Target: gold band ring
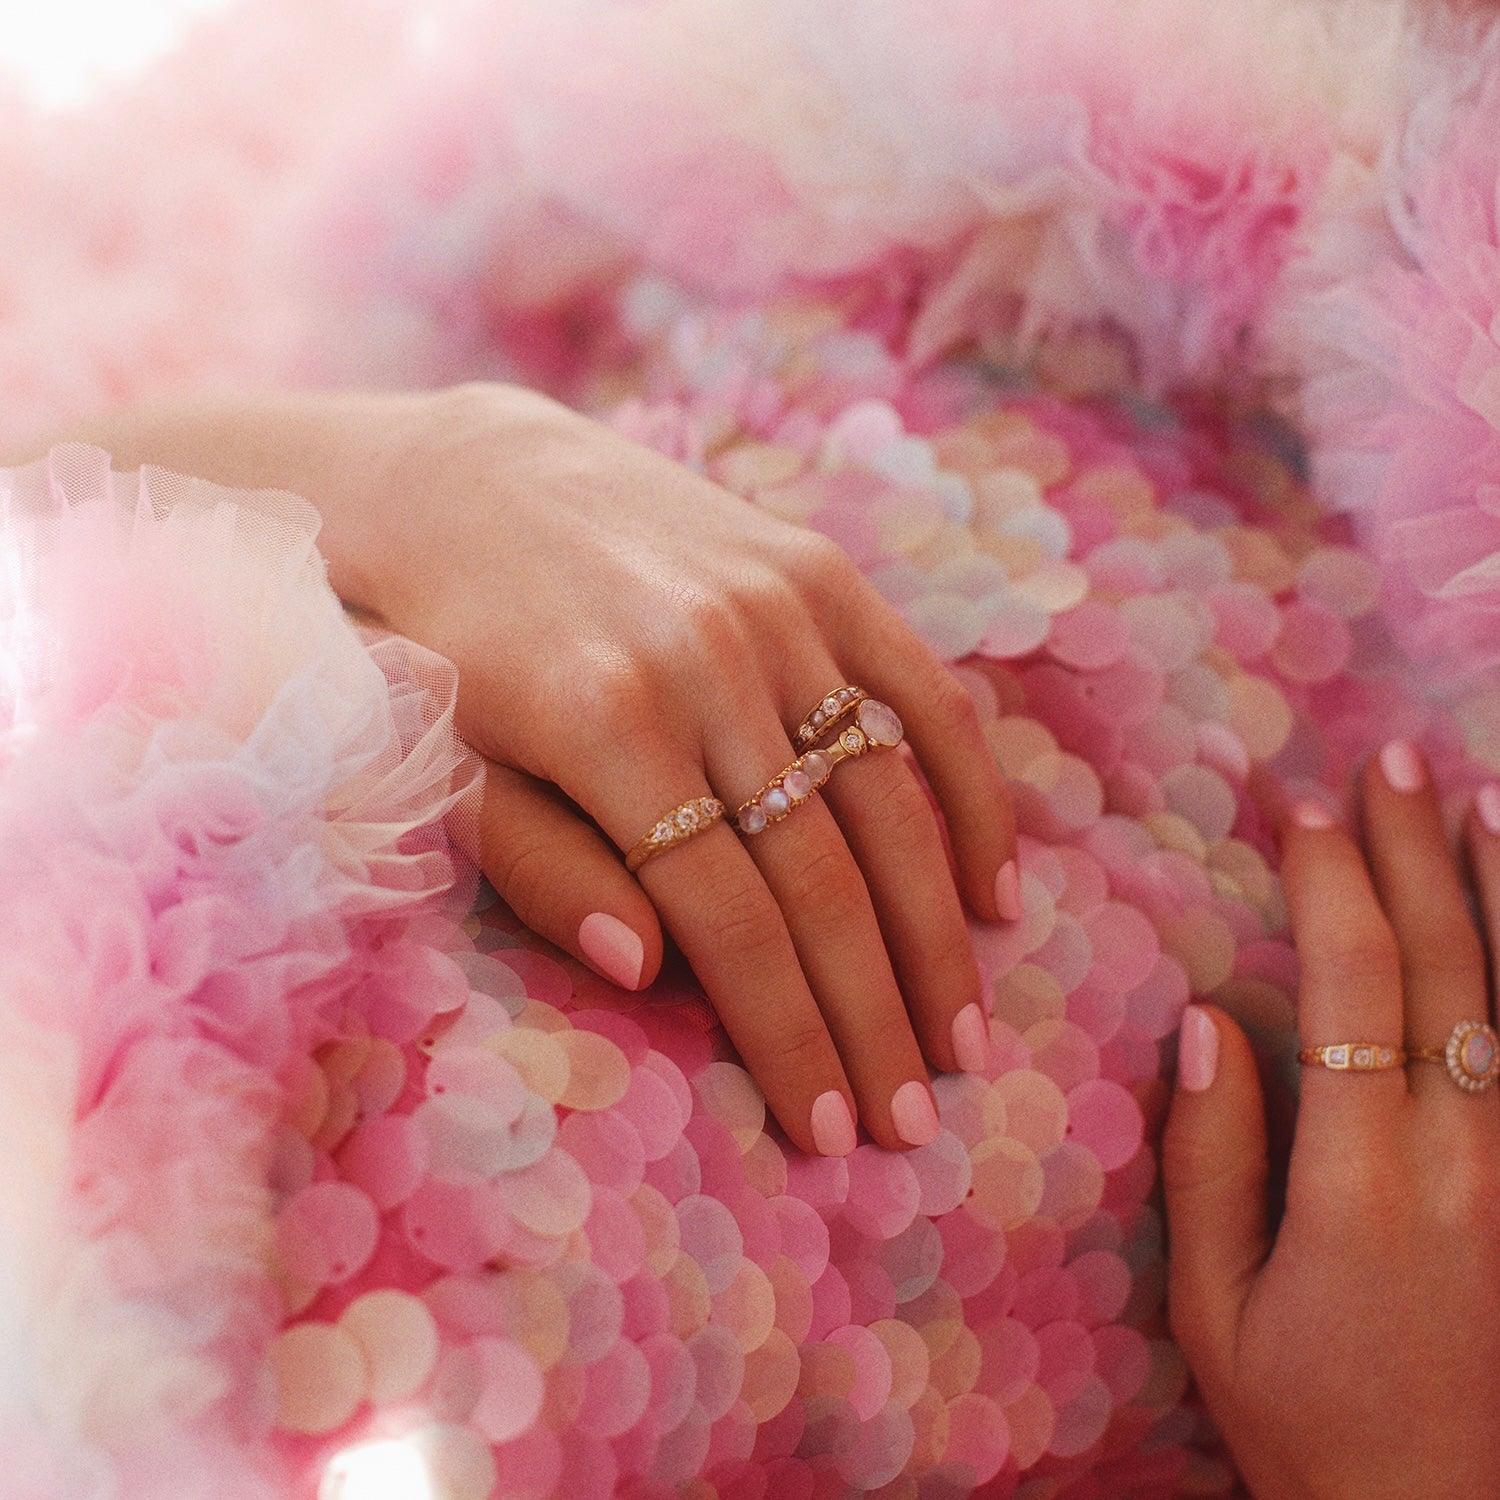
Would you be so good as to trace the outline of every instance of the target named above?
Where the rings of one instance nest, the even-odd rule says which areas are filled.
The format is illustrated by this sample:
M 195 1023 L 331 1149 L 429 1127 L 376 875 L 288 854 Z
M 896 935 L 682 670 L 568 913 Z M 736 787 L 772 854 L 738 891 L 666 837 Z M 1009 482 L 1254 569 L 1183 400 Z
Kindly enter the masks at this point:
M 739 808 L 735 821 L 742 833 L 752 835 L 763 831 L 769 824 L 783 820 L 827 781 L 835 766 L 843 760 L 863 754 L 874 748 L 892 747 L 899 744 L 905 734 L 899 718 L 888 706 L 866 696 L 855 708 L 856 723 L 845 726 L 831 745 L 804 753 Z
M 1374 1042 L 1347 1042 L 1303 1049 L 1298 1052 L 1298 1061 L 1305 1065 L 1320 1066 L 1330 1070 L 1360 1072 L 1381 1071 L 1403 1067 L 1409 1055 L 1401 1048 Z
M 1453 1082 L 1468 1092 L 1479 1092 L 1494 1086 L 1500 1077 L 1500 1037 L 1494 1028 L 1481 1021 L 1470 1020 L 1458 1023 L 1443 1046 L 1413 1050 L 1408 1054 L 1411 1059 L 1444 1063 Z
M 837 689 L 826 697 L 804 718 L 793 739 L 794 747 L 800 755 L 869 697 L 858 686 L 846 685 Z
M 673 847 L 694 837 L 710 828 L 724 816 L 726 809 L 724 804 L 715 797 L 703 797 L 686 802 L 666 814 L 631 848 L 626 857 L 626 869 L 633 873 L 649 860 Z

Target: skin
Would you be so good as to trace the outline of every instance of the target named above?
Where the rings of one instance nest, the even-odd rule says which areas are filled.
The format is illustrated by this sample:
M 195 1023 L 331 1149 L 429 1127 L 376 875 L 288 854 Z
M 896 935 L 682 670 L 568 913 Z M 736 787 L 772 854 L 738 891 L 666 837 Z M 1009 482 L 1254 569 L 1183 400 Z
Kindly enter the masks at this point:
M 512 387 L 476 384 L 438 393 L 236 397 L 131 412 L 63 434 L 107 446 L 118 468 L 153 462 L 230 485 L 287 487 L 319 506 L 331 582 L 346 602 L 451 659 L 459 669 L 459 730 L 489 761 L 480 864 L 505 900 L 532 929 L 583 959 L 579 925 L 597 911 L 621 920 L 642 940 L 641 987 L 659 972 L 665 929 L 688 959 L 784 1130 L 811 1152 L 813 1102 L 836 1089 L 877 1144 L 902 1149 L 890 1102 L 902 1085 L 957 1066 L 951 1023 L 982 995 L 962 908 L 996 921 L 996 872 L 1016 854 L 1011 803 L 966 692 L 831 542 L 772 517 L 675 464 L 546 399 Z M 945 819 L 951 851 L 907 750 L 874 752 L 840 766 L 821 794 L 760 835 L 743 841 L 725 822 L 628 874 L 621 857 L 669 808 L 712 792 L 734 810 L 795 758 L 789 735 L 824 694 L 847 681 L 893 706 Z
M 1218 1071 L 1206 1089 L 1176 1091 L 1164 1147 L 1164 1177 L 1170 1218 L 1170 1322 L 1256 1500 L 1367 1500 L 1500 1495 L 1500 1091 L 1466 1094 L 1436 1062 L 1360 1075 L 1306 1067 L 1284 1217 L 1273 1235 L 1268 1216 L 1265 1117 L 1254 1060 L 1244 1035 L 1227 1014 L 1208 1009 L 1219 1039 Z M 1304 827 L 1293 812 L 1285 831 L 1283 877 L 1302 969 L 1298 1023 L 1303 1047 L 1360 1039 L 1419 1047 L 1441 1044 L 1460 1019 L 1494 1019 L 1485 952 L 1500 949 L 1500 842 L 1471 814 L 1465 836 L 1482 912 L 1482 934 L 1471 921 L 1430 782 L 1406 792 L 1389 784 L 1376 757 L 1362 774 L 1363 844 L 1343 827 Z

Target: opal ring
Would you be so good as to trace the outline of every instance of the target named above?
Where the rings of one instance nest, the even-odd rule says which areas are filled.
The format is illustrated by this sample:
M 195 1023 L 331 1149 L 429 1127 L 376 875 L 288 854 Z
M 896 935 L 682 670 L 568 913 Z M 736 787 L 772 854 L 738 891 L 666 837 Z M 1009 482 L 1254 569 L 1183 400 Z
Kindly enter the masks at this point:
M 835 766 L 843 760 L 865 754 L 871 749 L 898 746 L 905 734 L 897 713 L 886 705 L 866 696 L 854 704 L 847 705 L 854 711 L 854 722 L 846 725 L 831 744 L 802 754 L 739 808 L 735 820 L 742 833 L 749 835 L 761 833 L 769 824 L 781 821 L 828 780 Z
M 1366 1072 L 1381 1071 L 1403 1067 L 1409 1055 L 1401 1048 L 1379 1043 L 1361 1041 L 1326 1045 L 1303 1049 L 1298 1052 L 1298 1061 L 1305 1065 L 1320 1066 L 1333 1071 Z
M 795 734 L 792 744 L 800 755 L 869 697 L 860 687 L 846 685 L 837 689 L 820 701 L 802 722 Z
M 709 829 L 725 815 L 726 807 L 718 798 L 704 797 L 686 802 L 666 814 L 631 848 L 626 857 L 626 868 L 633 873 L 649 860 Z
M 1413 1060 L 1440 1062 L 1446 1065 L 1450 1077 L 1461 1088 L 1470 1092 L 1479 1092 L 1494 1086 L 1500 1077 L 1500 1036 L 1493 1027 L 1481 1021 L 1469 1020 L 1456 1025 L 1444 1046 L 1412 1050 L 1408 1055 Z

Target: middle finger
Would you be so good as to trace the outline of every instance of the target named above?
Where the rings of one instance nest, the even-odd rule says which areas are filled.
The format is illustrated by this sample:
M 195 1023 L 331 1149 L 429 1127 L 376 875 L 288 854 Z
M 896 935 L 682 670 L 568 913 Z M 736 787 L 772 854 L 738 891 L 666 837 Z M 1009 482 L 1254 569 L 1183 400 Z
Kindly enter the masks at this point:
M 784 918 L 806 978 L 830 1032 L 858 1102 L 860 1119 L 877 1143 L 893 1149 L 922 1145 L 936 1137 L 939 1127 L 923 1057 L 889 959 L 864 876 L 822 796 L 815 792 L 785 817 L 744 840 Z M 769 713 L 747 717 L 743 703 L 737 705 L 738 722 L 727 709 L 710 722 L 735 725 L 734 734 L 712 736 L 705 748 L 709 781 L 722 790 L 731 815 L 797 757 L 786 729 Z M 849 775 L 855 765 L 836 765 L 831 779 Z M 859 758 L 893 758 L 884 748 L 871 750 Z

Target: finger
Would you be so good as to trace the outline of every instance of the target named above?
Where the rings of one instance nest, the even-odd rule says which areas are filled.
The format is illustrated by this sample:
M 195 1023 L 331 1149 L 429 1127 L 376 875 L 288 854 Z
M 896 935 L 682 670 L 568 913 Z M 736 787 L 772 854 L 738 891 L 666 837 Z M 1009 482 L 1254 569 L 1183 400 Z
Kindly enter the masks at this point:
M 782 913 L 755 864 L 724 819 L 657 854 L 637 869 L 638 882 L 693 970 L 742 1059 L 788 1136 L 804 1151 L 846 1156 L 856 1145 L 856 1100 L 837 1050 L 803 972 Z M 682 727 L 667 723 L 653 698 L 600 715 L 603 725 L 585 726 L 569 745 L 579 759 L 557 770 L 558 783 L 593 817 L 619 850 L 628 850 L 665 815 L 685 803 L 714 795 L 699 763 L 700 747 L 684 759 Z
M 1320 805 L 1304 802 L 1295 807 L 1283 831 L 1282 876 L 1291 928 L 1301 968 L 1297 1010 L 1302 1048 L 1364 1041 L 1399 1048 L 1403 1037 L 1400 956 L 1395 936 L 1375 893 L 1363 856 L 1348 833 Z M 1304 1069 L 1297 1147 L 1302 1149 L 1309 1122 L 1329 1139 L 1342 1138 L 1351 1118 L 1371 1119 L 1371 1110 L 1386 1110 L 1407 1095 L 1405 1071 L 1399 1068 L 1377 1072 L 1337 1072 L 1310 1065 Z
M 853 1086 L 861 1121 L 878 1144 L 894 1150 L 927 1144 L 940 1130 L 924 1062 L 903 996 L 893 973 L 863 874 L 822 796 L 815 792 L 786 816 L 747 838 L 747 847 L 783 915 L 805 975 Z M 795 758 L 787 733 L 772 717 L 755 729 L 742 724 L 732 739 L 709 746 L 709 779 L 747 801 Z M 875 749 L 834 769 L 834 777 L 846 777 L 866 759 L 891 754 L 888 749 Z
M 495 890 L 522 922 L 547 940 L 578 957 L 620 987 L 636 991 L 653 981 L 661 966 L 663 942 L 659 921 L 649 899 L 623 866 L 619 854 L 556 789 L 514 769 L 490 763 L 480 818 L 480 864 Z
M 1500 954 L 1500 783 L 1491 782 L 1479 790 L 1468 821 L 1468 848 L 1491 964 L 1491 985 L 1500 980 L 1495 956 Z M 1493 994 L 1489 1019 L 1493 1022 L 1497 1019 Z
M 1488 1007 L 1484 951 L 1471 918 L 1425 760 L 1412 744 L 1400 740 L 1391 742 L 1365 767 L 1362 777 L 1365 840 L 1374 884 L 1399 945 L 1405 1002 L 1405 1026 L 1408 1048 L 1443 1047 L 1457 1022 L 1488 1019 Z M 1446 1066 L 1418 1060 L 1411 1065 L 1411 1086 L 1415 1096 L 1472 1111 L 1472 1099 L 1447 1076 Z
M 789 1137 L 805 1152 L 845 1156 L 856 1147 L 856 1098 L 776 901 L 750 856 L 723 825 L 642 865 L 641 880 L 708 996 L 742 1060 Z
M 932 1066 L 943 1071 L 982 1071 L 987 1057 L 987 1032 L 978 967 L 932 805 L 902 755 L 868 754 L 839 768 L 824 793 L 865 881 L 891 964 L 922 1051 Z
M 988 921 L 1020 919 L 1021 909 L 1014 810 L 1008 789 L 984 737 L 972 698 L 959 680 L 941 664 L 922 640 L 861 577 L 832 631 L 838 654 L 866 690 L 892 706 L 903 720 L 909 743 L 943 813 L 965 901 L 975 914 Z
M 1193 1005 L 1185 1011 L 1179 1041 L 1177 1084 L 1163 1142 L 1163 1178 L 1169 1233 L 1169 1308 L 1172 1330 L 1202 1383 L 1212 1388 L 1216 1377 L 1232 1370 L 1240 1317 L 1270 1246 L 1267 1193 L 1268 1163 L 1264 1105 L 1253 1053 L 1241 1029 L 1219 1009 Z

